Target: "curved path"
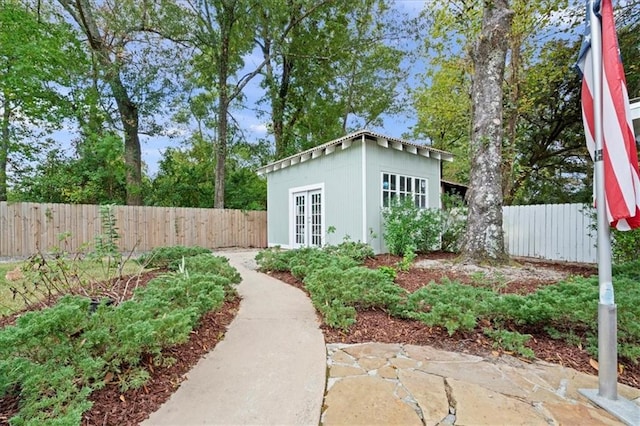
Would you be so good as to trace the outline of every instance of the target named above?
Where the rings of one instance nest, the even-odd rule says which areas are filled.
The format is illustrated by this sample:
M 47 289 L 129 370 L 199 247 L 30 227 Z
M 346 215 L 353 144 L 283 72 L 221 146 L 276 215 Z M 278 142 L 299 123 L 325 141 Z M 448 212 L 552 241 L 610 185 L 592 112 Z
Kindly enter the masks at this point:
M 187 378 L 169 400 L 143 424 L 148 425 L 196 425 L 200 424 L 249 425 L 318 425 L 326 380 L 326 349 L 315 311 L 310 301 L 302 291 L 255 271 L 254 251 L 216 252 L 228 258 L 244 279 L 238 287 L 242 300 L 238 314 L 229 327 L 224 339 L 188 373 Z
M 254 251 L 217 252 L 227 257 L 244 279 L 237 289 L 243 298 L 239 311 L 222 341 L 188 373 L 187 379 L 167 402 L 143 424 L 148 425 L 324 425 L 462 425 L 466 426 L 525 425 L 622 425 L 620 421 L 592 404 L 577 392 L 579 388 L 597 389 L 597 377 L 559 366 L 536 361 L 528 363 L 506 356 L 484 358 L 467 354 L 441 351 L 427 346 L 371 343 L 353 345 L 325 344 L 314 309 L 309 299 L 302 291 L 255 271 Z M 630 412 L 626 424 L 640 426 L 640 389 L 619 385 L 619 395 L 635 402 L 635 409 Z

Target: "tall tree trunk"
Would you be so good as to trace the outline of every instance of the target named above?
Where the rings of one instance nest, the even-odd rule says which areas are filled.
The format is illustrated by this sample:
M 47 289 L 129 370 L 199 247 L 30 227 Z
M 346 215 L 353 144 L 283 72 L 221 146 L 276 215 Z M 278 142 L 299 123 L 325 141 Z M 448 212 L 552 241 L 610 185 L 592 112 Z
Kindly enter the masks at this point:
M 505 263 L 508 259 L 504 246 L 504 236 L 502 226 L 502 209 L 503 201 L 501 179 L 501 150 L 503 134 L 503 93 L 502 88 L 509 34 L 513 13 L 509 8 L 508 0 L 484 0 L 482 29 L 473 51 L 474 71 L 472 90 L 472 118 L 470 187 L 467 195 L 468 207 L 468 222 L 462 250 L 462 261 L 476 263 Z
M 119 75 L 116 75 L 115 79 L 109 82 L 117 105 L 124 131 L 124 151 L 126 174 L 126 201 L 127 205 L 142 205 L 142 171 L 141 148 L 139 137 L 139 124 L 138 120 L 139 116 L 137 107 L 128 95 L 120 79 Z
M 285 54 L 283 57 L 283 69 L 279 89 L 277 95 L 273 97 L 272 105 L 273 129 L 275 144 L 275 159 L 283 158 L 290 154 L 289 139 L 285 134 L 285 106 L 287 103 L 287 99 L 289 92 L 291 73 L 293 66 L 292 62 Z
M 3 102 L 2 106 L 3 112 L 0 134 L 0 201 L 7 201 L 8 184 L 7 183 L 7 173 L 10 138 L 9 128 L 11 109 L 5 92 L 3 96 Z
M 233 11 L 232 7 L 227 10 L 228 15 L 224 15 L 228 20 L 221 22 L 221 41 L 218 75 L 217 79 L 219 93 L 217 141 L 216 150 L 216 164 L 214 188 L 214 208 L 224 209 L 224 203 L 227 150 L 228 127 L 229 89 L 228 85 L 229 69 L 230 42 L 231 30 L 234 20 Z
M 63 7 L 67 10 L 82 29 L 87 37 L 90 48 L 95 53 L 104 72 L 104 78 L 111 90 L 117 105 L 123 129 L 124 138 L 126 176 L 126 201 L 128 205 L 142 205 L 142 171 L 141 150 L 139 136 L 139 115 L 137 107 L 132 100 L 123 83 L 120 75 L 119 64 L 110 58 L 109 46 L 105 45 L 103 37 L 97 24 L 91 7 L 88 0 L 58 0 Z

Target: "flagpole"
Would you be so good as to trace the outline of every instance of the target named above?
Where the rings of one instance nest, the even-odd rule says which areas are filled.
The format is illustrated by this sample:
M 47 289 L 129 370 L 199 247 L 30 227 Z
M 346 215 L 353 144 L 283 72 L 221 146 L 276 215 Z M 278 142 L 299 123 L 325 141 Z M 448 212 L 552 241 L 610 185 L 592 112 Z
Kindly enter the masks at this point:
M 602 68 L 602 35 L 600 19 L 593 13 L 589 14 L 591 33 L 592 71 L 595 84 L 593 88 L 595 145 L 595 171 L 598 242 L 597 252 L 598 256 L 599 294 L 598 315 L 598 358 L 599 396 L 616 401 L 617 394 L 617 308 L 614 302 L 614 294 L 612 282 L 610 227 L 606 211 L 604 172 L 602 106 L 602 85 L 603 81 Z M 594 8 L 594 0 L 589 0 L 589 7 Z

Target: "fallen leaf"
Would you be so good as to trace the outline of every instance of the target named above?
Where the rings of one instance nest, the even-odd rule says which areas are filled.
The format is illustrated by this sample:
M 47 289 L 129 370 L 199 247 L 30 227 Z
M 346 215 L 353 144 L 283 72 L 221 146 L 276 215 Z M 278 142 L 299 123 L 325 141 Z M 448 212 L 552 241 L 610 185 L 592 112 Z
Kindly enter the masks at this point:
M 111 380 L 112 382 L 114 376 L 112 372 L 107 372 L 107 374 L 105 376 L 104 380 L 106 384 L 111 383 Z
M 624 370 L 624 365 L 622 364 L 618 364 L 618 372 L 621 376 L 623 374 Z
M 599 370 L 599 366 L 598 361 L 595 360 L 591 358 L 589 362 L 590 365 L 597 371 Z
M 120 396 L 120 400 L 123 402 L 126 402 L 126 400 L 124 396 L 124 395 L 121 394 Z

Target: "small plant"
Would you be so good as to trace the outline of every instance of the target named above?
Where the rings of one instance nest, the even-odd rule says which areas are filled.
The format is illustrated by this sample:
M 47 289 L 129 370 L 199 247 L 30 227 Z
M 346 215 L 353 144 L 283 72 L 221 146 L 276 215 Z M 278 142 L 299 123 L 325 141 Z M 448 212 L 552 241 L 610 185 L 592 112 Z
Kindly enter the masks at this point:
M 533 350 L 526 346 L 532 336 L 527 334 L 522 334 L 518 332 L 513 332 L 501 329 L 495 330 L 484 328 L 483 333 L 488 337 L 494 341 L 493 347 L 501 349 L 507 352 L 515 353 L 524 357 L 532 359 L 535 358 L 535 354 Z
M 414 261 L 417 256 L 415 252 L 415 247 L 411 246 L 406 248 L 403 250 L 404 254 L 401 261 L 398 262 L 397 266 L 399 270 L 404 272 L 408 272 L 413 264 Z
M 101 259 L 107 258 L 109 262 L 114 261 L 118 261 L 121 257 L 118 247 L 118 241 L 120 238 L 116 224 L 116 219 L 114 211 L 115 207 L 112 203 L 107 205 L 101 205 L 99 210 L 101 223 L 101 233 L 95 237 L 95 247 L 94 251 L 91 255 L 92 258 Z
M 395 268 L 388 266 L 381 266 L 376 269 L 381 273 L 387 277 L 391 281 L 395 281 L 395 280 L 397 276 L 397 271 Z

